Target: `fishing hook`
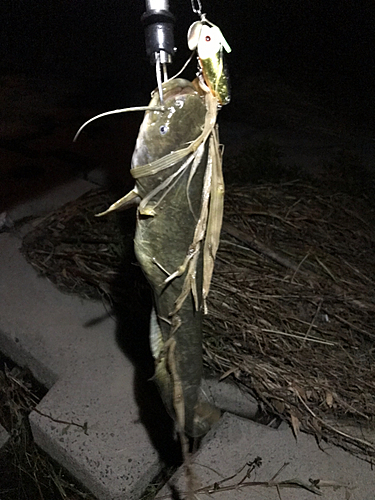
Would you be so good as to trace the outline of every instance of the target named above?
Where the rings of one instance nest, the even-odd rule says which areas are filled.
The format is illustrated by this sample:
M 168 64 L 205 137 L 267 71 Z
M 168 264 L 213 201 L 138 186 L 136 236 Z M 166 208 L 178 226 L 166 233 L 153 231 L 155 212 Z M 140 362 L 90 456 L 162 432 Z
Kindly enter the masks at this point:
M 169 10 L 169 0 L 146 0 L 146 11 L 142 16 L 141 20 L 145 28 L 146 50 L 147 54 L 150 58 L 151 64 L 155 64 L 156 68 L 156 77 L 160 100 L 162 107 L 164 103 L 162 84 L 162 80 L 168 81 L 167 67 L 172 61 L 172 57 L 175 52 L 173 30 L 175 19 L 173 15 Z
M 193 12 L 197 14 L 202 18 L 203 15 L 204 17 L 204 14 L 202 14 L 202 5 L 200 0 L 191 0 L 191 4 Z

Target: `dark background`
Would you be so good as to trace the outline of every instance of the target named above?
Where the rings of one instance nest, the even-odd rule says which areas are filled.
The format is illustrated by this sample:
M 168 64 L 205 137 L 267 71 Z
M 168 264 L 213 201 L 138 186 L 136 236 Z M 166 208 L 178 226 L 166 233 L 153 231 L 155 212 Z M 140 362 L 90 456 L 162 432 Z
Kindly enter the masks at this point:
M 349 107 L 363 120 L 372 121 L 375 97 L 374 87 L 375 5 L 374 1 L 298 0 L 257 0 L 213 1 L 203 0 L 203 10 L 211 21 L 220 26 L 233 50 L 228 59 L 233 87 L 233 103 L 235 107 L 238 83 L 246 77 L 269 72 L 300 88 L 309 88 L 319 93 L 334 106 Z M 84 88 L 86 99 L 113 106 L 145 104 L 156 80 L 145 54 L 144 33 L 140 18 L 145 9 L 144 0 L 136 0 L 4 0 L 0 8 L 2 25 L 0 39 L 2 72 L 18 71 L 32 75 L 51 75 L 76 81 Z M 176 15 L 175 40 L 178 51 L 171 73 L 177 71 L 188 56 L 186 37 L 188 26 L 198 18 L 192 13 L 190 0 L 170 0 L 170 10 Z

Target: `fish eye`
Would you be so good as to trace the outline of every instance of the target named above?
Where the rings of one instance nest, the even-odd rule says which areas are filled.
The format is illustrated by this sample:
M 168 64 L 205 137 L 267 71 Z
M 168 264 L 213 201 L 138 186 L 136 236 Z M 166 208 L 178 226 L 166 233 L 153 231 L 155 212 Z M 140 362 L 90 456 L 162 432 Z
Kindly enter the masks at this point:
M 211 38 L 208 34 L 205 38 L 205 41 L 209 42 L 210 40 L 211 42 Z
M 159 129 L 161 135 L 165 135 L 168 131 L 168 126 L 164 125 L 161 125 Z

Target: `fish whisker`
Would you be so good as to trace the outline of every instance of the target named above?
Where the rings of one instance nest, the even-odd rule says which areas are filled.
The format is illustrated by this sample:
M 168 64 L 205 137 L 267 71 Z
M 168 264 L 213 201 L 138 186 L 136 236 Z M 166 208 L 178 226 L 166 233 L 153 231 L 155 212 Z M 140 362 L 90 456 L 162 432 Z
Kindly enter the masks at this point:
M 78 130 L 73 139 L 73 142 L 75 142 L 82 131 L 87 125 L 96 120 L 106 116 L 128 112 L 137 111 L 164 111 L 166 108 L 163 106 L 154 107 L 144 106 L 136 107 L 122 108 L 105 112 L 95 116 L 86 121 Z

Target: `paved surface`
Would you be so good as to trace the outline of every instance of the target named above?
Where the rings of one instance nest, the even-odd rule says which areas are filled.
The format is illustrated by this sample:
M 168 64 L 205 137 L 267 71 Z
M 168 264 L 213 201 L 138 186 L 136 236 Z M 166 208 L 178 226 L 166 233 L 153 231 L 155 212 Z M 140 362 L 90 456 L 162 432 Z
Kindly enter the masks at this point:
M 375 472 L 369 464 L 357 459 L 340 449 L 323 443 L 320 449 L 313 437 L 305 434 L 299 434 L 297 442 L 289 428 L 283 425 L 277 430 L 226 413 L 216 428 L 211 430 L 202 449 L 194 456 L 192 467 L 197 489 L 201 488 L 205 491 L 196 492 L 195 500 L 207 498 L 238 500 L 312 500 L 318 497 L 329 500 L 375 500 Z M 176 474 L 157 496 L 158 500 L 165 499 L 172 500 L 176 498 L 176 491 L 186 491 L 184 472 L 180 469 Z M 251 469 L 250 465 L 257 457 L 261 459 L 253 471 L 247 474 Z M 307 490 L 315 484 L 317 493 Z M 251 482 L 262 482 L 262 485 L 250 485 Z
M 41 217 L 93 187 L 89 182 L 78 179 L 19 205 L 7 213 L 16 226 L 0 234 L 0 302 L 1 306 L 0 327 L 0 350 L 20 365 L 29 367 L 36 378 L 50 390 L 30 417 L 31 428 L 37 444 L 68 470 L 99 498 L 104 500 L 137 499 L 160 470 L 163 463 L 173 461 L 175 451 L 171 435 L 170 422 L 159 402 L 154 386 L 139 374 L 119 345 L 119 327 L 100 302 L 86 301 L 72 295 L 63 294 L 49 281 L 38 276 L 19 251 L 23 236 Z M 205 383 L 203 389 L 218 406 L 249 418 L 255 418 L 257 403 L 234 386 L 210 380 Z M 35 217 L 30 223 L 19 227 L 16 221 L 31 216 Z
M 71 472 L 101 499 L 137 498 L 160 468 L 160 461 L 147 432 L 140 420 L 139 408 L 134 391 L 135 369 L 118 346 L 115 337 L 116 324 L 108 315 L 102 303 L 85 301 L 76 297 L 62 294 L 47 280 L 39 277 L 18 251 L 21 241 L 18 234 L 2 233 L 0 237 L 0 301 L 1 305 L 0 332 L 0 342 L 1 350 L 19 364 L 30 368 L 37 379 L 51 389 L 30 418 L 33 433 L 37 443 Z M 60 204 L 92 187 L 88 182 L 76 181 L 51 194 L 48 204 L 44 198 L 39 206 L 41 215 L 54 204 Z M 13 217 L 17 214 L 23 217 L 28 214 L 23 206 L 9 214 Z M 34 215 L 38 213 L 36 201 L 29 204 Z M 75 424 L 83 426 L 87 422 L 87 431 Z

